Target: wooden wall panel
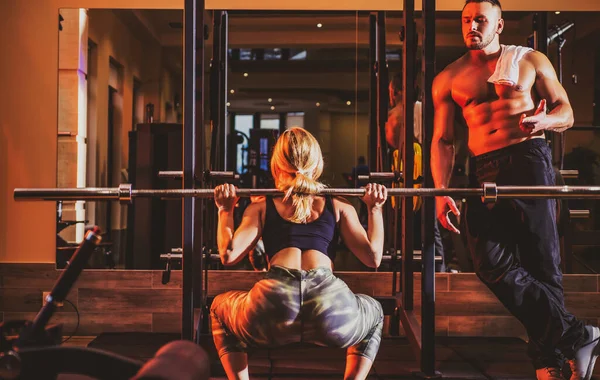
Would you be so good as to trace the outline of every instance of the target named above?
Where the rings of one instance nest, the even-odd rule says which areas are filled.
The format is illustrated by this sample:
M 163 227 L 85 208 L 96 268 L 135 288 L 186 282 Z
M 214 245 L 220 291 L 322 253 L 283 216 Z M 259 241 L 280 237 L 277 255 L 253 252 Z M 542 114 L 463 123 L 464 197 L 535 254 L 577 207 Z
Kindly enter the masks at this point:
M 58 278 L 60 273 L 55 270 L 55 264 L 0 264 L 0 287 L 5 288 L 44 288 L 51 289 L 51 288 Z
M 76 286 L 79 288 L 115 289 L 140 288 L 147 289 L 152 287 L 152 283 L 153 271 L 125 271 L 97 270 L 92 271 L 84 271 L 77 281 Z
M 507 332 L 512 336 L 526 338 L 526 334 L 524 328 L 517 319 L 510 316 L 450 316 L 448 327 L 451 336 L 471 336 L 500 337 L 507 336 Z
M 156 312 L 152 314 L 152 326 L 154 332 L 169 333 L 180 333 L 182 324 L 181 312 L 172 312 L 170 313 Z
M 83 272 L 67 298 L 77 306 L 80 314 L 80 325 L 75 334 L 83 336 L 97 335 L 104 332 L 138 331 L 179 332 L 181 328 L 181 271 L 172 271 L 169 284 L 161 284 L 162 271 L 128 271 L 88 270 Z M 441 336 L 507 336 L 524 337 L 524 330 L 518 321 L 510 315 L 484 284 L 473 274 L 436 274 L 436 333 Z M 56 270 L 53 264 L 0 264 L 0 320 L 32 319 L 42 306 L 42 291 L 50 291 L 61 272 Z M 597 325 L 600 318 L 600 275 L 566 275 L 564 279 L 566 306 L 573 313 L 587 322 Z M 390 295 L 392 277 L 390 272 L 345 272 L 336 274 L 347 283 L 354 292 L 382 296 Z M 212 296 L 231 289 L 246 290 L 263 277 L 265 273 L 238 271 L 210 271 L 208 292 Z M 53 322 L 64 322 L 64 333 L 71 334 L 77 323 L 77 316 L 72 307 L 67 304 L 56 313 Z M 420 274 L 415 272 L 415 313 L 420 316 Z
M 82 313 L 89 312 L 132 312 L 141 313 L 164 312 L 173 312 L 181 309 L 181 291 L 170 289 L 163 290 L 155 289 L 151 291 L 147 289 L 101 289 L 79 288 L 79 308 Z

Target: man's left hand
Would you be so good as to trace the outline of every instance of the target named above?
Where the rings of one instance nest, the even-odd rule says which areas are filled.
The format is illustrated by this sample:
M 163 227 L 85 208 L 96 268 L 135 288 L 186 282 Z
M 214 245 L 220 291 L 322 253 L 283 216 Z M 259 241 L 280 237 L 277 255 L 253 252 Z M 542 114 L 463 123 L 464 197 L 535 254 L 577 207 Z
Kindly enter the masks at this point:
M 548 121 L 547 114 L 547 107 L 546 100 L 542 99 L 539 104 L 533 116 L 526 116 L 526 114 L 522 114 L 520 119 L 519 126 L 523 132 L 531 135 L 543 130 L 547 129 L 550 125 Z

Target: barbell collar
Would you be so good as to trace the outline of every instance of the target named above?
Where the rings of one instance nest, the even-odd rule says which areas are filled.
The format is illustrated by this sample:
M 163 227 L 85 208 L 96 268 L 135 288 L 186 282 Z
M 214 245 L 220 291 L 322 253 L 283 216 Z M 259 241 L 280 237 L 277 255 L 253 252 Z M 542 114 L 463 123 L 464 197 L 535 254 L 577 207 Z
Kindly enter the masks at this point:
M 119 199 L 120 203 L 124 204 L 128 203 L 132 203 L 132 185 L 130 184 L 122 184 L 118 187 L 119 195 Z
M 498 189 L 495 183 L 490 182 L 487 182 L 483 183 L 483 191 L 482 202 L 487 204 L 496 202 L 498 198 Z

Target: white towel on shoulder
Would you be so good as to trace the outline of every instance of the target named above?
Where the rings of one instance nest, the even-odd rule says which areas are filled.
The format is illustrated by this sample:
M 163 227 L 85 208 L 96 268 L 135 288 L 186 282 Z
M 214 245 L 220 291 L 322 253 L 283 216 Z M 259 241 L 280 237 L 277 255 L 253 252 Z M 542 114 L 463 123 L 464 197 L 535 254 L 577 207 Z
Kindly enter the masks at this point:
M 519 61 L 529 52 L 534 50 L 530 48 L 522 46 L 510 45 L 501 45 L 501 53 L 496 65 L 495 71 L 488 80 L 488 82 L 496 84 L 506 85 L 511 87 L 517 84 L 519 76 Z

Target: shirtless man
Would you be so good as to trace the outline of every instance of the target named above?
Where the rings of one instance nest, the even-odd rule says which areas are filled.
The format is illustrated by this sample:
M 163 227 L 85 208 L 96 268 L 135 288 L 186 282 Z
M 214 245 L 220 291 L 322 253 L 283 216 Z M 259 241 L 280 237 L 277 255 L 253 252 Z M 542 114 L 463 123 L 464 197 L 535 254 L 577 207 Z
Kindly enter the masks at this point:
M 488 82 L 504 49 L 498 40 L 504 25 L 499 0 L 467 0 L 462 13 L 462 33 L 468 52 L 443 70 L 435 79 L 432 92 L 435 110 L 431 160 L 432 173 L 436 188 L 447 187 L 451 176 L 454 156 L 454 114 L 460 108 L 469 130 L 467 143 L 471 156 L 471 187 L 480 187 L 483 182 L 495 182 L 499 185 L 522 185 L 529 186 L 554 185 L 555 181 L 551 160 L 551 152 L 544 138 L 545 130 L 563 132 L 573 125 L 573 114 L 566 92 L 559 82 L 551 64 L 544 54 L 534 51 L 526 52 L 518 63 L 519 71 L 515 83 L 501 84 Z M 476 273 L 504 305 L 525 327 L 529 336 L 528 352 L 533 362 L 538 379 L 564 379 L 560 369 L 562 357 L 568 360 L 572 371 L 571 380 L 591 378 L 595 361 L 600 349 L 598 328 L 585 325 L 565 309 L 556 218 L 556 199 L 514 200 L 499 201 L 492 207 L 487 207 L 479 199 L 473 198 L 467 201 L 466 231 Z M 447 229 L 459 233 L 448 217 L 450 212 L 458 215 L 456 204 L 450 197 L 436 197 L 438 220 Z

